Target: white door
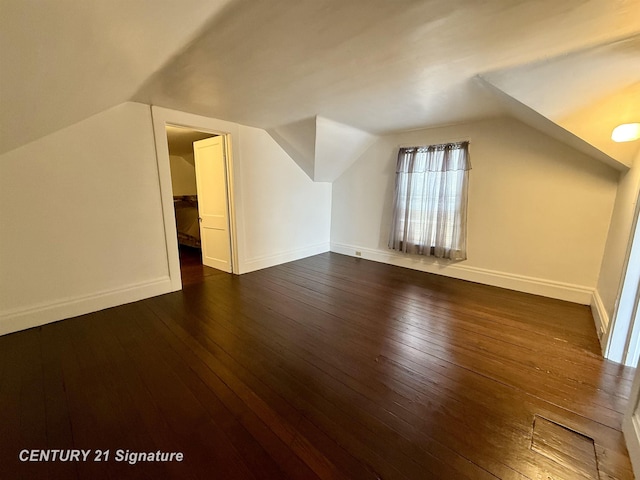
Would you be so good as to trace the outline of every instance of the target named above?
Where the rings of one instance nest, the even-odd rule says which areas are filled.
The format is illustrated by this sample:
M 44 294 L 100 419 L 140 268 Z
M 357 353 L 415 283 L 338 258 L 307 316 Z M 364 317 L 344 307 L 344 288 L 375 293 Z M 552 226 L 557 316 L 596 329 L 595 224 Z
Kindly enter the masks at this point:
M 231 246 L 229 224 L 229 215 L 227 185 L 227 173 L 223 135 L 193 142 L 195 163 L 199 217 L 203 264 L 230 273 L 232 272 L 231 257 Z
M 640 478 L 640 369 L 637 369 L 633 384 L 627 409 L 623 421 L 622 427 L 628 451 L 636 478 Z

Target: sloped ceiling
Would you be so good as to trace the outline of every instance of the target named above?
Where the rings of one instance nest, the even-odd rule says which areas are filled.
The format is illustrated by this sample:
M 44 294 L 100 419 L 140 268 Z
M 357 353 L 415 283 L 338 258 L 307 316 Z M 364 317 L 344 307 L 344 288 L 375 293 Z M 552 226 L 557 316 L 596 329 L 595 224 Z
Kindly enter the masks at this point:
M 314 117 L 283 126 L 266 130 L 311 179 L 318 182 L 332 182 L 340 176 L 350 165 L 354 163 L 365 150 L 375 142 L 376 136 L 351 126 L 330 120 L 319 116 Z
M 374 134 L 454 123 L 503 114 L 504 106 L 474 78 L 488 72 L 503 72 L 591 48 L 607 45 L 640 33 L 640 0 L 348 0 L 235 0 L 213 2 L 209 0 L 133 0 L 115 3 L 107 0 L 80 1 L 62 0 L 1 0 L 0 33 L 2 152 L 123 101 L 135 100 L 273 130 L 318 116 Z M 589 96 L 585 103 L 603 101 L 632 86 L 614 83 L 602 67 L 583 84 L 585 76 L 571 75 L 572 91 L 591 90 L 594 79 L 606 86 Z M 556 94 L 554 81 L 529 82 L 537 98 L 550 98 L 567 123 L 578 111 L 573 98 Z M 588 127 L 575 135 L 588 135 Z
M 551 120 L 556 124 L 592 145 L 611 158 L 629 167 L 640 149 L 639 142 L 617 143 L 610 139 L 612 129 L 620 124 L 640 121 L 640 34 L 602 45 L 583 49 L 542 61 L 521 65 L 483 74 L 482 78 L 510 96 Z
M 223 9 L 228 0 L 5 0 L 0 1 L 0 154 L 130 99 L 140 86 L 199 32 L 209 20 Z
M 172 126 L 168 125 L 165 129 L 167 136 L 168 147 L 170 155 L 174 155 L 186 157 L 192 156 L 194 152 L 193 143 L 197 141 L 215 136 L 215 134 L 207 133 L 198 131 L 188 128 Z

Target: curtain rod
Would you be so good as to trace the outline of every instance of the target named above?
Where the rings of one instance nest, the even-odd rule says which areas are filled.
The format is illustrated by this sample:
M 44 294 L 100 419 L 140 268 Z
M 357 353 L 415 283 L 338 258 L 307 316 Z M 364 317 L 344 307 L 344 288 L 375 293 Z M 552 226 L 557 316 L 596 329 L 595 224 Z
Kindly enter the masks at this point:
M 468 137 L 459 137 L 455 140 L 443 141 L 430 142 L 426 143 L 413 143 L 399 144 L 398 147 L 401 148 L 419 147 L 424 146 L 434 145 L 449 144 L 462 143 L 466 142 L 471 143 L 470 138 Z

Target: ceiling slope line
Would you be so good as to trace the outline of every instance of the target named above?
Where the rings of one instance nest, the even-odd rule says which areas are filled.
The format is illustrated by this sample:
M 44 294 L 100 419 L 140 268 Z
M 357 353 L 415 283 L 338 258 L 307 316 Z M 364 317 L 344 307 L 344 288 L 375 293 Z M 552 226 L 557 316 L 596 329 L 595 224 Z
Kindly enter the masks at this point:
M 351 126 L 317 115 L 312 117 L 267 130 L 270 135 L 314 182 L 326 182 L 331 183 L 346 171 L 375 141 L 378 137 L 370 133 Z
M 486 89 L 492 93 L 510 115 L 537 130 L 591 157 L 596 159 L 621 172 L 625 172 L 630 169 L 631 165 L 620 161 L 612 157 L 540 113 L 502 90 L 489 81 L 482 75 L 476 75 L 475 80 Z

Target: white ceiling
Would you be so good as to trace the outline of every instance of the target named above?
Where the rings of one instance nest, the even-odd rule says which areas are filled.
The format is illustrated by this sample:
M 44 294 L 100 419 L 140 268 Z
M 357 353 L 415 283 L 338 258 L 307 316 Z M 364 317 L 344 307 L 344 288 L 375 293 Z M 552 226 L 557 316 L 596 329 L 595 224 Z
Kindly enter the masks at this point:
M 130 99 L 143 82 L 189 42 L 213 15 L 224 7 L 227 0 L 0 0 L 0 154 Z
M 612 129 L 619 124 L 640 121 L 640 34 L 617 41 L 584 49 L 541 61 L 500 70 L 482 75 L 483 79 L 575 135 L 586 140 L 601 151 L 623 164 L 630 166 L 639 149 L 639 142 L 615 143 L 610 138 Z
M 166 130 L 169 153 L 173 155 L 188 157 L 193 155 L 193 142 L 215 136 L 215 134 L 207 133 L 198 131 L 183 127 L 171 126 L 166 126 L 165 130 Z
M 567 118 L 584 109 L 627 88 L 607 72 L 608 53 L 575 59 L 589 75 L 558 74 L 549 81 L 538 81 L 513 69 L 615 42 L 640 33 L 640 0 L 255 0 L 183 0 L 133 0 L 116 2 L 105 0 L 1 0 L 0 46 L 1 124 L 0 151 L 6 151 L 118 103 L 131 99 L 263 128 L 272 129 L 319 115 L 375 134 L 452 123 L 502 114 L 503 106 L 473 77 L 490 72 L 513 72 L 533 97 L 519 100 L 525 103 L 541 99 L 545 106 L 528 105 L 541 114 Z M 587 93 L 583 96 L 556 95 L 559 75 L 563 89 Z M 589 68 L 586 62 L 598 60 L 598 68 Z

